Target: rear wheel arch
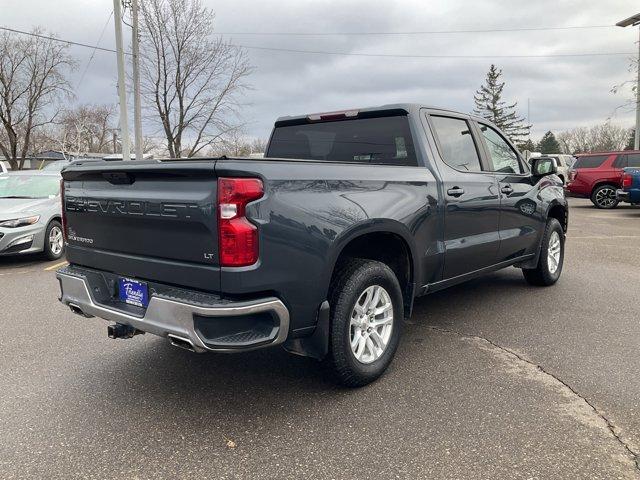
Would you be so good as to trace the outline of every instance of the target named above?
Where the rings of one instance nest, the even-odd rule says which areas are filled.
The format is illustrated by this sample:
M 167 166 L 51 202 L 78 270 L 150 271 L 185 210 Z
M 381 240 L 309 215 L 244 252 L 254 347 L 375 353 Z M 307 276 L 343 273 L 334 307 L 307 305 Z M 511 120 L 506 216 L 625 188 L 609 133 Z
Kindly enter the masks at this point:
M 389 266 L 398 279 L 403 293 L 405 316 L 409 316 L 412 308 L 417 272 L 416 258 L 412 246 L 412 241 L 407 233 L 402 232 L 403 225 L 393 225 L 392 223 L 385 226 L 381 225 L 371 226 L 364 232 L 358 227 L 358 232 L 343 238 L 335 252 L 333 260 L 330 264 L 329 285 L 329 291 L 337 273 L 347 260 L 355 258 L 374 260 L 379 261 Z
M 618 184 L 615 182 L 611 180 L 599 180 L 592 185 L 591 190 L 591 195 L 598 188 L 605 185 L 609 185 L 613 187 L 614 188 L 620 188 Z

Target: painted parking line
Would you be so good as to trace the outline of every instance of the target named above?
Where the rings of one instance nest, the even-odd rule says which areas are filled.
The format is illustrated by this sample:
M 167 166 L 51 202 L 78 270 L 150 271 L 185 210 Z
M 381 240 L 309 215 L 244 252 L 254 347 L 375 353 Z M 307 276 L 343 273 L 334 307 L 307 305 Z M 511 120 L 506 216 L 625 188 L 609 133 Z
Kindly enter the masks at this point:
M 68 262 L 67 261 L 63 261 L 56 264 L 44 268 L 45 271 L 49 271 L 63 266 L 68 264 Z
M 0 276 L 14 275 L 19 274 L 23 274 L 32 272 L 39 271 L 39 269 L 17 269 L 15 270 L 11 269 L 9 270 L 0 272 Z

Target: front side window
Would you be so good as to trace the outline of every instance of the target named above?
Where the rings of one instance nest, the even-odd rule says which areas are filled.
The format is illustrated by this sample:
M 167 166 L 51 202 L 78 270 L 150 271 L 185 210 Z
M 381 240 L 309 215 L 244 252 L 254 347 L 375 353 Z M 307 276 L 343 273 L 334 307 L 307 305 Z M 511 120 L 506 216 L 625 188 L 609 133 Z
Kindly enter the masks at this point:
M 508 173 L 521 174 L 523 171 L 516 152 L 496 130 L 486 125 L 481 124 L 479 125 L 484 141 L 489 153 L 492 171 L 503 173 Z
M 441 148 L 441 154 L 445 163 L 458 170 L 465 171 L 481 171 L 480 161 L 476 146 L 472 136 L 469 124 L 466 120 L 448 117 L 436 116 L 430 116 Z
M 614 169 L 615 168 L 623 168 L 627 167 L 627 155 L 618 155 L 613 164 Z

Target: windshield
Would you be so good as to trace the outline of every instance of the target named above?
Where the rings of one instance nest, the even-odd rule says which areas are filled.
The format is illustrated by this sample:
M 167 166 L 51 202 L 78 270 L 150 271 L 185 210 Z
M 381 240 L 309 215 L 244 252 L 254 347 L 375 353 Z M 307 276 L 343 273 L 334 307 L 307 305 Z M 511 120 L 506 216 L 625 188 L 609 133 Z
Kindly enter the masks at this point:
M 266 157 L 303 159 L 332 161 L 400 165 L 417 165 L 416 157 L 407 117 L 403 116 L 387 116 L 389 117 L 365 118 L 328 122 L 303 124 L 275 127 Z
M 60 187 L 60 178 L 56 176 L 42 175 L 9 175 L 0 179 L 0 198 L 46 198 L 58 195 Z

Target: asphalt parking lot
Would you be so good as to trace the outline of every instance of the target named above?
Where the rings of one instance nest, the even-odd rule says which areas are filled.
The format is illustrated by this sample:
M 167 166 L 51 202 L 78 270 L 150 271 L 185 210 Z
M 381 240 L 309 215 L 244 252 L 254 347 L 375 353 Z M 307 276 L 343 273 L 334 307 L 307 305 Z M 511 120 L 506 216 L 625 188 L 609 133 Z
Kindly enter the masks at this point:
M 595 210 L 587 200 L 571 199 L 570 225 L 563 276 L 556 286 L 544 289 L 528 287 L 519 270 L 512 268 L 419 300 L 394 363 L 383 379 L 359 391 L 336 388 L 312 360 L 291 356 L 278 349 L 239 355 L 197 355 L 170 346 L 165 340 L 149 335 L 119 341 L 107 338 L 105 321 L 77 317 L 57 302 L 58 287 L 53 274 L 55 263 L 41 262 L 38 258 L 0 259 L 0 479 L 29 478 L 303 478 L 326 479 L 375 478 L 640 478 L 640 354 L 640 208 L 621 207 L 613 211 Z

